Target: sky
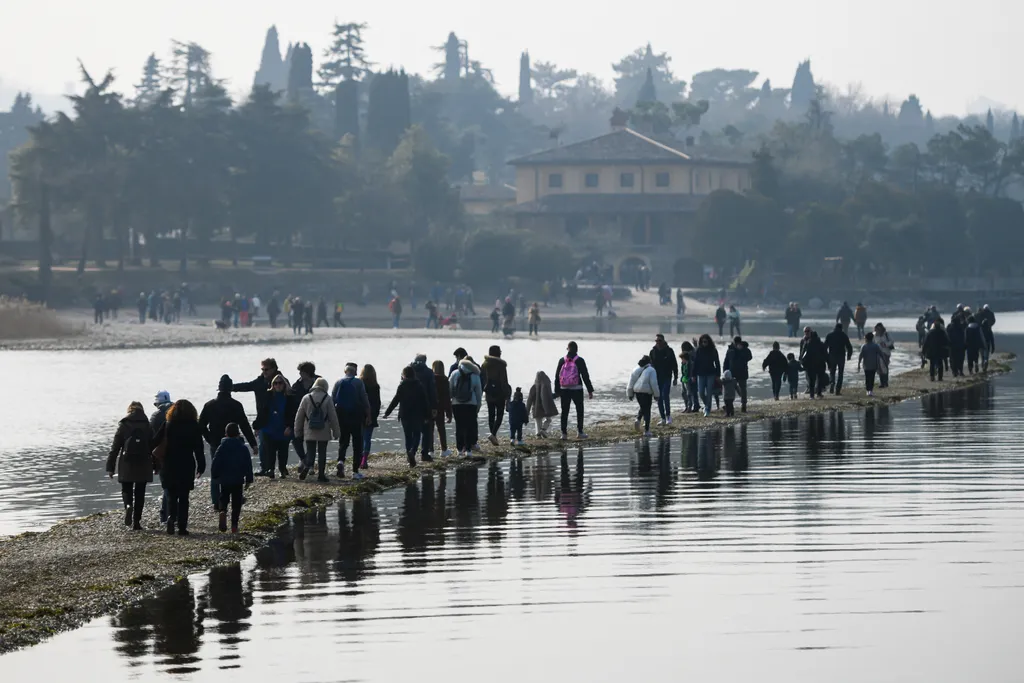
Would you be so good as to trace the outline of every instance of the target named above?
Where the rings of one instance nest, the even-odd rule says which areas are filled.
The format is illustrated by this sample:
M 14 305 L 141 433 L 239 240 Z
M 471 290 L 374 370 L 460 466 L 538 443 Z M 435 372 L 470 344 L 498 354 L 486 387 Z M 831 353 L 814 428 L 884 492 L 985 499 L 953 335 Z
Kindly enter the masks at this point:
M 0 0 L 0 109 L 6 109 L 17 90 L 31 90 L 48 110 L 78 88 L 78 59 L 96 76 L 112 69 L 119 89 L 130 92 L 150 52 L 167 58 L 172 39 L 197 42 L 213 53 L 214 72 L 237 97 L 246 94 L 258 65 L 267 27 L 276 23 L 283 43 L 308 42 L 319 60 L 334 21 L 369 23 L 365 38 L 368 57 L 382 67 L 399 66 L 416 73 L 427 73 L 441 57 L 431 47 L 442 44 L 451 30 L 468 42 L 470 57 L 493 70 L 500 91 L 512 95 L 517 89 L 519 54 L 528 49 L 532 58 L 594 74 L 611 84 L 611 63 L 648 42 L 671 55 L 676 76 L 688 82 L 693 73 L 717 67 L 755 69 L 779 87 L 789 87 L 798 62 L 810 57 L 815 78 L 844 90 L 854 84 L 874 99 L 898 102 L 914 92 L 935 115 L 960 115 L 977 110 L 979 99 L 1024 112 L 1024 79 L 1016 62 L 1017 27 L 1024 26 L 1024 3 L 1017 0 L 974 0 L 968 5 L 952 0 L 729 0 L 725 2 L 679 2 L 675 0 L 647 0 L 640 5 L 604 0 L 521 0 L 507 3 L 461 0 L 392 0 L 359 4 L 322 0 L 175 0 L 171 2 L 123 0 Z

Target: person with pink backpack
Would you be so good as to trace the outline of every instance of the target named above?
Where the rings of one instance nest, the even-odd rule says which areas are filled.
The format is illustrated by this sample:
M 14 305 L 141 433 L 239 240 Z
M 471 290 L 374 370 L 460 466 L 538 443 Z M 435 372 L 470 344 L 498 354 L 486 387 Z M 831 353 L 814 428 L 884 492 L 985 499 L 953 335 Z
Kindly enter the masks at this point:
M 567 355 L 559 360 L 555 374 L 554 396 L 561 398 L 561 440 L 567 440 L 568 419 L 570 406 L 575 403 L 578 439 L 588 438 L 584 431 L 584 385 L 587 391 L 588 399 L 593 399 L 593 388 L 585 360 L 578 355 L 578 344 L 574 341 L 569 341 L 567 348 Z

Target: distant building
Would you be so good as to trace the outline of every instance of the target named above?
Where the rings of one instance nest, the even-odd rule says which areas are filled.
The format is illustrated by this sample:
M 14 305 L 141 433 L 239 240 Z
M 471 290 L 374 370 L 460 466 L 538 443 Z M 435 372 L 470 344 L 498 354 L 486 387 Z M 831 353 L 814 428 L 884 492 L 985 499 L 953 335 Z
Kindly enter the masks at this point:
M 614 266 L 618 280 L 627 282 L 642 263 L 652 268 L 655 284 L 664 281 L 674 285 L 698 285 L 702 282 L 703 268 L 692 256 L 693 217 L 704 198 L 714 190 L 725 189 L 742 192 L 750 189 L 750 164 L 744 160 L 713 159 L 703 155 L 693 142 L 645 135 L 623 126 L 605 135 L 515 159 L 509 162 L 516 170 L 516 204 L 510 209 L 518 228 L 565 235 L 583 248 L 597 250 Z
M 462 203 L 466 214 L 473 216 L 480 216 L 491 215 L 514 206 L 516 202 L 516 187 L 502 183 L 495 184 L 489 183 L 486 174 L 480 171 L 474 171 L 472 184 L 462 185 L 458 187 Z

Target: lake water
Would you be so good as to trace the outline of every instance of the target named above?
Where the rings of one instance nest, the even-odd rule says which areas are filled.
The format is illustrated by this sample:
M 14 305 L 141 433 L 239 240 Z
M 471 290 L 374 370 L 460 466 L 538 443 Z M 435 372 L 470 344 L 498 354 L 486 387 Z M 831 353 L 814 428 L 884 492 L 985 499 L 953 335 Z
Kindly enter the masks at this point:
M 565 453 L 425 476 L 415 485 L 294 517 L 276 543 L 239 565 L 204 572 L 139 605 L 26 651 L 0 658 L 5 680 L 148 681 L 654 680 L 773 681 L 1019 681 L 1016 625 L 1024 605 L 1024 464 L 1020 457 L 1024 383 L 1014 374 L 970 390 L 852 414 L 819 415 Z
M 0 406 L 7 428 L 0 444 L 0 525 L 0 536 L 47 528 L 60 520 L 120 507 L 119 486 L 105 477 L 104 464 L 116 426 L 132 399 L 142 401 L 148 409 L 157 390 L 168 390 L 174 399 L 188 398 L 199 407 L 214 396 L 219 377 L 226 372 L 237 381 L 248 381 L 257 375 L 261 358 L 275 356 L 286 377 L 297 379 L 296 364 L 311 359 L 331 383 L 341 376 L 346 362 L 373 363 L 377 369 L 386 406 L 397 386 L 402 368 L 421 352 L 450 365 L 455 347 L 462 345 L 480 362 L 492 340 L 462 337 L 448 333 L 426 338 L 391 337 L 383 330 L 373 336 L 291 345 L 67 352 L 6 351 L 0 354 L 0 372 L 15 389 L 0 395 Z M 617 417 L 630 411 L 625 396 L 626 381 L 639 358 L 651 349 L 652 336 L 612 336 L 581 341 L 580 353 L 588 362 L 596 392 L 595 400 L 587 402 L 588 421 Z M 527 394 L 539 368 L 553 378 L 557 360 L 564 352 L 568 334 L 552 333 L 538 341 L 522 338 L 499 341 L 510 369 L 510 381 Z M 754 343 L 751 386 L 752 396 L 769 396 L 769 379 L 759 366 L 769 346 Z M 382 421 L 374 442 L 375 450 L 401 449 L 402 435 L 396 420 Z M 252 394 L 237 395 L 252 415 L 255 411 Z M 898 356 L 897 370 L 911 365 L 909 353 Z M 675 348 L 685 337 L 668 337 Z M 675 402 L 682 405 L 677 389 Z

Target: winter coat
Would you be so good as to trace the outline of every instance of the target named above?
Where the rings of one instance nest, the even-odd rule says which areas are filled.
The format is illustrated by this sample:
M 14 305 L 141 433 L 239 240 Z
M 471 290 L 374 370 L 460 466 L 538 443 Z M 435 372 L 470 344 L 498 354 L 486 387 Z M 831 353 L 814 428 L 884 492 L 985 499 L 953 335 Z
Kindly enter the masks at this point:
M 579 390 L 585 387 L 589 393 L 593 393 L 593 388 L 586 363 L 582 357 L 575 355 L 573 357 L 582 385 L 570 386 L 562 387 L 560 383 L 560 374 L 563 367 L 565 365 L 566 357 L 561 357 L 557 365 L 554 382 L 554 396 L 560 396 L 562 389 L 571 390 Z
M 727 317 L 726 310 L 722 307 L 718 307 L 715 312 L 714 319 L 719 323 L 724 323 Z
M 657 373 L 651 364 L 641 367 L 639 366 L 634 369 L 627 384 L 627 398 L 632 401 L 637 393 L 649 394 L 658 399 L 660 396 Z
M 119 482 L 126 483 L 153 482 L 154 481 L 152 451 L 155 446 L 149 420 L 143 410 L 136 410 L 120 420 L 106 463 L 106 472 L 111 473 L 117 472 Z M 135 438 L 143 440 L 138 446 L 141 454 L 133 456 L 128 456 L 128 443 Z
M 442 416 L 449 420 L 453 418 L 452 406 L 451 391 L 448 377 L 435 374 L 434 378 L 438 402 L 437 406 L 438 416 Z
M 817 334 L 813 334 L 803 345 L 802 355 L 800 360 L 806 371 L 811 372 L 820 373 L 824 371 L 826 367 L 827 349 Z
M 858 305 L 855 310 L 853 320 L 855 324 L 862 327 L 866 325 L 867 319 L 867 309 L 862 305 Z
M 734 344 L 730 344 L 727 350 L 724 362 L 722 368 L 731 372 L 733 377 L 738 380 L 746 380 L 749 376 L 748 364 L 752 359 L 752 353 L 747 346 L 743 345 L 738 347 Z
M 324 442 L 339 439 L 341 434 L 339 419 L 333 399 L 327 392 L 315 388 L 301 399 L 293 421 L 293 438 L 297 440 Z M 315 410 L 315 406 L 320 406 L 326 417 L 325 427 L 321 429 L 313 429 L 309 423 L 309 419 Z
M 368 385 L 364 382 L 365 387 L 370 408 L 371 427 L 375 428 L 379 426 L 379 417 L 382 407 L 382 402 L 379 383 L 372 386 Z
M 829 360 L 836 362 L 840 361 L 844 359 L 848 360 L 852 357 L 853 349 L 847 334 L 841 330 L 834 330 L 826 336 L 824 342 L 827 352 Z
M 678 363 L 675 352 L 669 345 L 660 346 L 656 344 L 649 353 L 652 362 L 651 363 L 657 374 L 658 383 L 663 383 L 670 380 L 677 381 L 679 373 Z
M 472 405 L 479 407 L 482 402 L 483 390 L 480 375 L 480 368 L 466 358 L 458 363 L 458 368 L 449 375 L 449 387 L 453 406 L 462 405 Z M 472 397 L 468 402 L 456 399 L 457 394 L 456 387 L 460 378 L 467 375 L 470 377 Z
M 417 423 L 428 421 L 430 415 L 430 403 L 422 384 L 417 378 L 402 380 L 393 399 L 385 412 L 385 418 L 389 417 L 397 406 L 399 410 L 399 418 L 402 422 Z
M 804 371 L 802 364 L 796 359 L 789 361 L 787 358 L 787 367 L 786 371 L 788 383 L 794 388 L 798 386 L 800 377 L 800 373 Z
M 287 436 L 282 434 L 280 438 L 286 439 L 290 440 L 294 438 L 294 421 L 298 408 L 299 400 L 289 390 L 284 393 L 284 410 L 281 421 L 281 426 L 282 432 L 286 430 L 291 430 L 293 435 Z M 265 402 L 265 409 L 266 415 L 264 424 L 260 428 L 266 435 L 272 423 L 273 412 L 275 409 L 276 392 L 267 392 L 268 395 Z
M 427 400 L 428 410 L 428 414 L 437 409 L 437 393 L 433 370 L 423 362 L 414 362 L 411 366 L 414 370 L 416 379 L 420 382 Z
M 206 463 L 202 433 L 198 422 L 179 421 L 165 424 L 159 431 L 154 444 L 159 444 L 165 437 L 167 441 L 163 465 L 160 471 L 160 479 L 162 487 L 190 490 L 194 487 L 195 475 L 205 473 Z
M 946 329 L 947 335 L 949 339 L 950 348 L 955 350 L 958 349 L 963 350 L 966 345 L 966 325 L 960 317 L 954 317 Z
M 968 323 L 965 333 L 965 345 L 968 350 L 973 351 L 978 351 L 983 348 L 985 344 L 981 326 L 976 322 Z
M 527 402 L 527 410 L 535 419 L 540 420 L 557 416 L 559 413 L 554 400 L 551 382 L 545 372 L 539 371 L 535 383 L 530 389 Z
M 156 435 L 159 430 L 163 425 L 166 419 L 166 413 L 173 404 L 171 403 L 166 403 L 159 406 L 157 410 L 153 412 L 149 419 L 152 435 Z
M 848 305 L 845 304 L 837 311 L 836 322 L 841 323 L 844 327 L 849 325 L 853 318 L 853 312 Z
M 233 423 L 238 424 L 241 431 L 249 445 L 253 448 L 257 448 L 257 443 L 242 404 L 238 401 L 232 398 L 230 392 L 219 392 L 217 397 L 204 405 L 199 417 L 199 424 L 204 438 L 211 447 L 218 447 L 225 436 L 225 431 L 228 424 Z
M 896 345 L 887 331 L 883 333 L 876 333 L 874 339 L 881 349 L 886 365 L 888 365 L 891 354 Z
M 994 327 L 996 321 L 996 317 L 994 313 L 991 309 L 983 309 L 978 312 L 976 318 L 977 322 L 984 327 L 984 321 L 988 321 L 990 327 Z
M 512 393 L 508 378 L 506 361 L 498 357 L 486 356 L 480 369 L 486 376 L 487 383 L 483 386 L 486 400 L 490 403 L 505 403 L 511 398 Z
M 266 425 L 269 420 L 270 410 L 270 402 L 271 386 L 268 380 L 266 380 L 262 374 L 250 382 L 244 383 L 234 383 L 232 387 L 232 392 L 237 393 L 252 392 L 254 396 L 257 411 L 257 415 L 251 426 L 253 430 L 258 432 Z
M 799 307 L 791 308 L 786 309 L 785 315 L 785 319 L 788 324 L 794 326 L 794 327 L 799 326 L 802 315 L 802 311 Z
M 736 378 L 723 376 L 721 380 L 722 386 L 723 401 L 730 402 L 735 401 L 737 380 Z
M 254 478 L 251 455 L 240 438 L 224 438 L 218 446 L 211 463 L 211 478 L 217 481 L 220 486 L 231 487 L 253 482 Z
M 885 365 L 885 358 L 880 346 L 874 342 L 870 342 L 863 345 L 860 350 L 858 363 L 858 367 L 862 367 L 864 371 L 877 371 Z
M 529 422 L 529 414 L 525 403 L 521 399 L 508 402 L 508 418 L 510 429 L 515 430 Z
M 948 356 L 950 344 L 949 339 L 944 329 L 940 327 L 933 327 L 928 333 L 925 339 L 923 350 L 926 357 L 932 360 L 940 360 Z
M 714 346 L 706 347 L 698 345 L 691 357 L 691 377 L 709 376 L 713 376 L 717 377 L 721 375 L 721 366 L 718 351 Z
M 782 376 L 787 373 L 788 364 L 788 360 L 781 350 L 775 350 L 773 349 L 765 358 L 762 364 L 762 369 L 767 370 L 772 377 Z

